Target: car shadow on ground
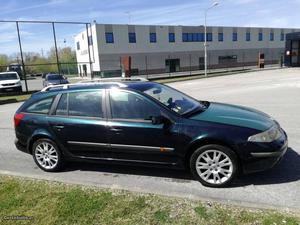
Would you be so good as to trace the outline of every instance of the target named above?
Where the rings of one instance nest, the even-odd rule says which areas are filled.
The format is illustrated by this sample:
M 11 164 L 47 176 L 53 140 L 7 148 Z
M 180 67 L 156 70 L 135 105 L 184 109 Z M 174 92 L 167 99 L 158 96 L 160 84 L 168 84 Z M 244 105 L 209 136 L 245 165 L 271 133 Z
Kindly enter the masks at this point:
M 68 164 L 67 168 L 63 171 L 92 171 L 106 173 L 112 173 L 115 177 L 123 174 L 136 175 L 148 176 L 155 177 L 170 178 L 177 182 L 189 182 L 194 180 L 190 172 L 183 170 L 178 170 L 166 168 L 159 168 L 125 165 L 111 164 L 105 163 L 103 164 L 99 163 L 73 162 Z M 293 149 L 289 148 L 287 152 L 281 162 L 273 168 L 269 170 L 262 172 L 246 175 L 238 177 L 230 187 L 238 187 L 252 185 L 261 185 L 274 184 L 287 183 L 296 181 L 300 180 L 300 154 Z

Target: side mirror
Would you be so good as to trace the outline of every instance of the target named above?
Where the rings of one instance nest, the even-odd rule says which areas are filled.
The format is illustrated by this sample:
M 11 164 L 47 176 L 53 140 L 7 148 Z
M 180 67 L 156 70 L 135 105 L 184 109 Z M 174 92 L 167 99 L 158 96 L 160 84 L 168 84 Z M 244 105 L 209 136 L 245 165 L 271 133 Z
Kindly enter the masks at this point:
M 151 117 L 152 123 L 154 125 L 163 124 L 167 124 L 169 121 L 169 119 L 161 115 L 159 116 L 155 116 Z

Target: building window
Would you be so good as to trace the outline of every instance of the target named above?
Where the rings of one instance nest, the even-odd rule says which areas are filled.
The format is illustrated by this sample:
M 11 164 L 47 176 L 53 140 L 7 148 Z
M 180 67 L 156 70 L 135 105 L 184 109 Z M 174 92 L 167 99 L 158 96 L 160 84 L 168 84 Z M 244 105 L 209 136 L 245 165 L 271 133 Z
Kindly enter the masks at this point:
M 106 43 L 114 43 L 114 38 L 113 33 L 109 32 L 107 33 L 105 33 L 106 41 Z
M 202 33 L 183 33 L 182 36 L 182 41 L 185 42 L 203 42 L 204 40 L 204 34 Z M 211 39 L 212 41 L 212 37 L 211 35 Z M 211 32 L 210 34 L 212 35 Z
M 78 50 L 80 50 L 80 42 L 78 42 L 76 43 L 77 49 Z
M 258 41 L 263 41 L 263 33 L 261 31 L 258 35 Z
M 207 42 L 212 42 L 213 40 L 213 38 L 212 33 L 207 33 L 207 34 L 206 38 Z
M 251 36 L 250 32 L 247 32 L 246 35 L 246 41 L 249 41 L 247 42 L 251 41 Z
M 218 40 L 219 42 L 223 42 L 224 39 L 223 34 L 224 33 L 218 33 Z
M 132 32 L 130 33 L 128 33 L 129 43 L 136 43 L 136 33 Z
M 281 33 L 281 37 L 280 40 L 283 41 L 285 40 L 285 34 L 283 33 Z
M 270 34 L 270 41 L 274 41 L 274 33 L 272 31 Z
M 232 41 L 236 42 L 238 39 L 238 35 L 235 31 L 232 35 Z
M 88 45 L 93 45 L 92 36 L 88 36 Z
M 175 42 L 175 33 L 169 33 L 169 42 Z
M 156 43 L 157 42 L 156 33 L 150 33 L 150 43 Z

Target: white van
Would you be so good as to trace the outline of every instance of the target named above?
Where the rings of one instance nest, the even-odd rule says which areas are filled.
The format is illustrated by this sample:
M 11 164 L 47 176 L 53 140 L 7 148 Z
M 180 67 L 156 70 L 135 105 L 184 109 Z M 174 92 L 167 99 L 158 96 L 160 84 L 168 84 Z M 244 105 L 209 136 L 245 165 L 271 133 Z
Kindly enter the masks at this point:
M 16 72 L 10 71 L 12 72 L 4 72 L 0 73 L 0 92 L 8 91 L 21 92 L 22 92 L 22 85 L 20 79 L 20 78 L 17 72 Z

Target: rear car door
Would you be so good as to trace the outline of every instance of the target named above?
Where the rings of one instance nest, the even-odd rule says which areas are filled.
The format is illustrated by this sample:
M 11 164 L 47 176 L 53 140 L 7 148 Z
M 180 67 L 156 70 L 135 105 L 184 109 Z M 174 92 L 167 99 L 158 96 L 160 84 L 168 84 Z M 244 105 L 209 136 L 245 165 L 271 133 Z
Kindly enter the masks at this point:
M 165 128 L 164 124 L 152 124 L 151 117 L 161 115 L 161 107 L 144 96 L 132 91 L 117 89 L 110 89 L 108 96 L 108 104 L 107 108 L 109 109 L 108 124 L 108 132 L 112 155 L 112 158 L 122 160 L 146 162 L 161 164 L 177 164 L 177 159 L 175 153 L 175 148 L 178 136 L 178 128 L 176 124 L 171 124 L 169 128 Z
M 105 92 L 104 90 L 82 90 L 62 94 L 57 104 L 56 110 L 49 119 L 49 123 L 56 136 L 72 155 L 83 157 L 102 158 L 107 156 L 108 145 L 107 128 L 106 126 L 107 122 L 105 116 L 104 98 Z

